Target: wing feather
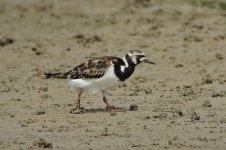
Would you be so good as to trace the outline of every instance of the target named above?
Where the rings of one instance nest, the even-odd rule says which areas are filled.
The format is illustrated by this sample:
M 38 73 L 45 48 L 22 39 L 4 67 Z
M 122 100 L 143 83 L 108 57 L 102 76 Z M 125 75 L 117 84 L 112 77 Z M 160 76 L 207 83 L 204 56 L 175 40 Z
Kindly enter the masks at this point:
M 106 57 L 94 58 L 90 60 L 87 62 L 75 67 L 68 71 L 64 73 L 62 73 L 60 78 L 76 79 L 80 79 L 82 78 L 87 79 L 91 79 L 98 78 L 103 76 L 110 66 L 111 65 L 112 65 L 114 61 L 117 61 L 116 57 L 108 57 L 108 56 Z
M 101 57 L 95 57 L 97 58 L 92 57 L 91 59 L 86 62 L 79 65 L 71 69 L 66 72 L 60 73 L 47 73 L 45 74 L 45 78 L 50 78 L 67 79 L 90 79 L 99 78 L 103 76 L 111 65 L 119 60 L 117 57 L 108 56 L 105 56 Z

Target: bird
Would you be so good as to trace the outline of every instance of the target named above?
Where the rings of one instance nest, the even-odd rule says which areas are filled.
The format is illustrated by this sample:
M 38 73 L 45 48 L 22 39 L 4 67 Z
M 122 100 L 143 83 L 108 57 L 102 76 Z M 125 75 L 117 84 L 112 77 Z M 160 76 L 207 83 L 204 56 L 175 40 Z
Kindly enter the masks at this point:
M 84 91 L 91 90 L 98 90 L 102 92 L 103 97 L 103 101 L 106 105 L 106 109 L 110 112 L 116 112 L 120 110 L 109 103 L 106 97 L 107 90 L 116 86 L 124 82 L 133 74 L 135 69 L 138 64 L 144 63 L 151 64 L 155 65 L 155 62 L 151 61 L 145 53 L 138 49 L 132 49 L 121 58 L 113 56 L 90 57 L 87 61 L 64 72 L 50 73 L 45 73 L 45 79 L 69 79 L 68 85 L 77 91 L 77 103 L 75 103 L 75 109 L 81 109 L 80 100 L 81 102 L 81 96 Z

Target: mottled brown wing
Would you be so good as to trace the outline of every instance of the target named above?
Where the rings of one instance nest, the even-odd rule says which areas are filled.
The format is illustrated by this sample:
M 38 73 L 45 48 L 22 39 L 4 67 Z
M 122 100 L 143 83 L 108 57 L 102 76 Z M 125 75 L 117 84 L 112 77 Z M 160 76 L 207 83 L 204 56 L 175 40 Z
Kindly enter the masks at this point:
M 86 79 L 90 79 L 102 77 L 110 66 L 111 64 L 112 66 L 113 61 L 117 61 L 118 60 L 114 57 L 99 57 L 101 58 L 96 58 L 92 59 L 87 62 L 75 67 L 70 70 L 66 72 L 61 74 L 61 78 L 75 79 L 79 79 L 83 78 Z

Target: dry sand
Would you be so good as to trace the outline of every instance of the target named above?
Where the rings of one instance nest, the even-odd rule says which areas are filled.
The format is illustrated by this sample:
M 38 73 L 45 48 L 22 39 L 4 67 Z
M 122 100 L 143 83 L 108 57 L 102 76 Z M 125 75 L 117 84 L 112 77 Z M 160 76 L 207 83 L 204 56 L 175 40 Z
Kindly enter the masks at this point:
M 193 0 L 178 1 L 148 0 L 120 0 L 114 1 L 106 0 L 61 0 L 0 0 L 0 68 L 1 72 L 0 79 L 0 149 L 18 150 L 47 148 L 61 150 L 90 149 L 95 150 L 106 149 L 110 150 L 119 149 L 172 149 L 223 150 L 226 146 L 226 18 L 225 3 L 221 1 L 207 0 L 199 3 Z M 157 64 L 156 66 L 144 64 L 137 67 L 135 73 L 123 86 L 110 90 L 110 102 L 116 106 L 127 108 L 132 104 L 138 105 L 138 110 L 122 112 L 112 117 L 105 109 L 100 93 L 85 93 L 82 97 L 82 105 L 88 112 L 81 114 L 70 114 L 70 110 L 76 96 L 66 85 L 67 81 L 59 80 L 46 80 L 42 79 L 44 72 L 64 71 L 83 62 L 86 56 L 97 56 L 112 55 L 120 57 L 131 49 L 140 48 L 149 55 Z

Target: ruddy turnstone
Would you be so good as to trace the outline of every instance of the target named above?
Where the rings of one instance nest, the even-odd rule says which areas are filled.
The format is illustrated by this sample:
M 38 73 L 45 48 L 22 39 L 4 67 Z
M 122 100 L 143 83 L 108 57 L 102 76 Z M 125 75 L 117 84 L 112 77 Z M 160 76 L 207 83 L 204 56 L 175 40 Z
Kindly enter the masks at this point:
M 80 98 L 84 90 L 98 90 L 102 91 L 103 96 L 103 100 L 106 105 L 106 109 L 112 112 L 118 111 L 115 107 L 109 104 L 106 98 L 106 93 L 107 89 L 111 88 L 118 85 L 123 82 L 127 79 L 132 75 L 134 71 L 136 66 L 141 63 L 145 63 L 154 64 L 146 55 L 146 54 L 139 50 L 131 50 L 122 58 L 112 56 L 94 57 L 88 57 L 91 59 L 86 62 L 79 65 L 71 69 L 66 72 L 52 73 L 46 73 L 44 78 L 50 79 L 48 78 L 56 79 L 54 78 L 61 79 L 70 79 L 69 86 L 78 91 L 76 108 L 80 110 Z

